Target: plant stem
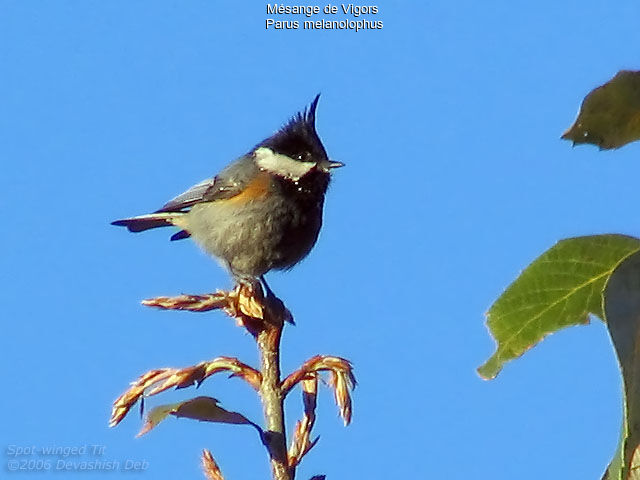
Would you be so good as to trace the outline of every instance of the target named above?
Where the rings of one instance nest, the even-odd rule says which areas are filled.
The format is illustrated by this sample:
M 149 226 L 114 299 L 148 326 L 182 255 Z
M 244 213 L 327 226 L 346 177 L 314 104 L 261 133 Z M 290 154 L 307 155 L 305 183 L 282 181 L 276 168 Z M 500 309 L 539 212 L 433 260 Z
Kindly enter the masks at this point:
M 285 425 L 283 408 L 284 396 L 281 388 L 280 357 L 280 342 L 283 326 L 283 316 L 275 309 L 269 309 L 269 314 L 264 323 L 263 327 L 257 336 L 257 343 L 260 354 L 262 381 L 259 393 L 263 407 L 266 426 L 264 440 L 270 455 L 273 480 L 294 480 L 294 470 L 288 466 Z

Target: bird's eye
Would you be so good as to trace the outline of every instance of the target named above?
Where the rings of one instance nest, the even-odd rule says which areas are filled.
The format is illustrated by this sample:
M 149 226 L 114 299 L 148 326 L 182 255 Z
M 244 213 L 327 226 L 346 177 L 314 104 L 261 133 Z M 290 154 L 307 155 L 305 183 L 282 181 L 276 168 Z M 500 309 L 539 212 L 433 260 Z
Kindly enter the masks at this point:
M 300 154 L 296 156 L 297 160 L 301 161 L 303 160 L 303 156 L 304 155 Z

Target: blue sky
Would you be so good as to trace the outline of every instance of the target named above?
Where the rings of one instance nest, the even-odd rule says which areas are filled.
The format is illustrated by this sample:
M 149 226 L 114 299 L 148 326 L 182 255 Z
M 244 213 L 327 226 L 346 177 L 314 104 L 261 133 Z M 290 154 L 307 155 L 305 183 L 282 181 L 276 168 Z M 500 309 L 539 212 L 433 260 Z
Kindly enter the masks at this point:
M 154 210 L 176 194 L 213 173 L 271 133 L 321 91 L 317 127 L 331 157 L 348 165 L 337 172 L 327 198 L 324 230 L 311 256 L 291 272 L 270 274 L 271 285 L 292 310 L 298 323 L 284 334 L 283 370 L 287 373 L 315 353 L 342 355 L 353 360 L 359 385 L 354 394 L 354 424 L 344 429 L 328 389 L 322 390 L 316 431 L 322 439 L 301 465 L 299 479 L 325 472 L 329 478 L 547 478 L 599 478 L 615 449 L 621 416 L 620 379 L 605 327 L 598 321 L 553 335 L 488 383 L 474 373 L 495 347 L 484 325 L 484 312 L 521 269 L 558 239 L 577 235 L 616 232 L 640 236 L 637 196 L 640 144 L 605 153 L 587 145 L 575 149 L 558 138 L 573 121 L 583 95 L 622 68 L 640 69 L 638 2 L 411 1 L 378 3 L 382 31 L 266 31 L 266 3 L 251 1 L 28 2 L 0 1 L 0 206 L 5 213 L 0 262 L 0 296 L 3 306 L 2 362 L 3 464 L 11 460 L 8 447 L 103 445 L 105 461 L 148 461 L 145 479 L 199 478 L 199 451 L 209 447 L 229 479 L 264 478 L 269 464 L 253 429 L 170 419 L 142 439 L 133 438 L 142 424 L 134 413 L 115 429 L 106 428 L 111 403 L 141 372 L 160 366 L 185 366 L 225 354 L 256 364 L 253 340 L 221 314 L 158 312 L 138 305 L 141 299 L 155 295 L 205 292 L 231 285 L 227 274 L 189 242 L 169 242 L 167 230 L 134 235 L 109 225 L 110 220 Z M 260 421 L 258 399 L 239 380 L 209 379 L 197 393 L 218 397 L 225 406 Z M 83 478 L 82 473 L 6 473 L 11 478 Z M 197 395 L 190 389 L 150 399 L 149 406 Z M 298 391 L 287 404 L 290 429 L 301 411 Z

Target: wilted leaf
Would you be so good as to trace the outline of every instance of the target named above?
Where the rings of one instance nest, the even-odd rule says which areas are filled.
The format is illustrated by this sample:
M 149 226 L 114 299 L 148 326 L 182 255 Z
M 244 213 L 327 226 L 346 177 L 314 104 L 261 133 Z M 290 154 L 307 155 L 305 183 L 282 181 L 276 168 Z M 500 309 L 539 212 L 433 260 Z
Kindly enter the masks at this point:
M 624 260 L 612 274 L 606 287 L 604 298 L 604 308 L 609 332 L 622 370 L 624 390 L 623 424 L 619 448 L 607 471 L 608 480 L 625 480 L 639 476 L 640 463 L 637 458 L 640 444 L 640 253 L 635 253 Z
M 353 368 L 350 361 L 344 358 L 334 356 L 322 355 L 316 355 L 307 360 L 300 368 L 289 375 L 285 378 L 282 384 L 282 390 L 285 395 L 298 383 L 305 379 L 310 377 L 312 373 L 326 371 L 341 372 L 346 376 L 351 389 L 355 388 L 357 382 L 353 373 Z
M 293 315 L 271 291 L 266 297 L 261 287 L 257 289 L 247 285 L 237 285 L 232 291 L 219 291 L 210 294 L 190 295 L 181 295 L 173 297 L 158 297 L 142 300 L 142 305 L 169 310 L 180 310 L 196 312 L 202 312 L 220 309 L 224 310 L 226 314 L 235 319 L 238 325 L 243 326 L 255 337 L 264 327 L 264 321 L 274 322 L 282 321 L 294 324 Z
M 563 139 L 571 140 L 574 144 L 590 143 L 598 146 L 602 149 L 609 149 L 618 148 L 628 143 L 640 139 L 640 71 L 619 71 L 613 79 L 592 91 L 585 97 L 576 121 L 562 136 Z
M 145 423 L 138 436 L 144 435 L 156 426 L 170 414 L 179 417 L 195 419 L 201 421 L 234 424 L 247 424 L 252 426 L 261 432 L 261 428 L 239 413 L 227 411 L 218 405 L 218 400 L 210 397 L 201 396 L 182 402 L 159 406 L 151 410 L 148 414 Z
M 296 424 L 288 454 L 288 462 L 290 467 L 294 467 L 298 465 L 303 457 L 313 448 L 320 438 L 318 437 L 311 441 L 311 434 L 316 418 L 315 412 L 317 403 L 318 374 L 312 373 L 308 379 L 302 380 L 302 393 L 304 409 L 304 415 L 302 419 L 296 423 Z
M 353 389 L 354 385 L 344 373 L 340 371 L 336 372 L 332 371 L 330 374 L 330 384 L 334 390 L 334 397 L 345 426 L 350 424 L 352 416 L 352 403 L 350 393 L 350 389 Z
M 196 365 L 179 369 L 171 368 L 155 369 L 144 374 L 131 384 L 131 387 L 115 400 L 110 421 L 110 426 L 115 426 L 123 419 L 138 400 L 143 400 L 145 396 L 152 396 L 171 388 L 184 388 L 195 384 L 199 386 L 203 381 L 213 374 L 224 371 L 228 372 L 232 376 L 241 378 L 248 382 L 254 389 L 259 390 L 262 379 L 261 374 L 256 370 L 232 357 L 219 357 L 209 361 L 202 362 Z
M 208 449 L 204 449 L 202 453 L 202 465 L 203 471 L 207 480 L 224 480 L 222 473 L 211 453 Z
M 146 306 L 155 307 L 162 309 L 173 310 L 180 310 L 198 312 L 204 312 L 212 310 L 225 308 L 229 302 L 227 292 L 219 292 L 201 295 L 193 295 L 185 294 L 173 297 L 168 297 L 162 296 L 143 300 L 142 304 Z
M 640 249 L 640 239 L 621 235 L 599 235 L 573 238 L 560 241 L 526 268 L 489 309 L 487 316 L 487 325 L 498 344 L 496 351 L 485 364 L 478 369 L 479 374 L 486 379 L 494 378 L 502 368 L 504 363 L 521 355 L 549 334 L 568 326 L 587 323 L 589 313 L 604 319 L 602 308 L 602 295 L 605 284 L 615 267 L 627 256 Z
M 336 402 L 339 408 L 339 412 L 344 422 L 345 426 L 350 423 L 352 414 L 352 405 L 350 391 L 354 389 L 356 385 L 356 381 L 351 363 L 344 358 L 324 355 L 316 355 L 304 363 L 299 369 L 288 375 L 282 383 L 282 390 L 285 395 L 298 383 L 309 378 L 312 374 L 328 370 L 330 377 L 329 385 L 333 388 Z

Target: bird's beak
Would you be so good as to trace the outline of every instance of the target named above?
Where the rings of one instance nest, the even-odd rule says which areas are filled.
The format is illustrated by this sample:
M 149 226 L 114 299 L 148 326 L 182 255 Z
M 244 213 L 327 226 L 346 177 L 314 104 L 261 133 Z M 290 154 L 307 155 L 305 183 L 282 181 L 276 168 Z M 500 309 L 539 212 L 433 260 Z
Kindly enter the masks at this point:
M 344 163 L 335 161 L 328 160 L 324 161 L 324 160 L 317 164 L 320 170 L 324 172 L 325 173 L 329 173 L 331 169 L 342 167 L 345 165 Z

